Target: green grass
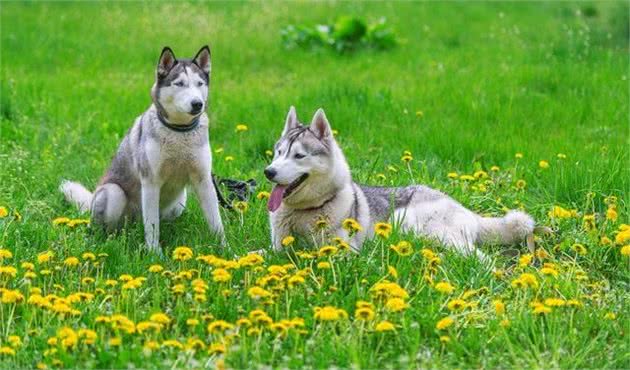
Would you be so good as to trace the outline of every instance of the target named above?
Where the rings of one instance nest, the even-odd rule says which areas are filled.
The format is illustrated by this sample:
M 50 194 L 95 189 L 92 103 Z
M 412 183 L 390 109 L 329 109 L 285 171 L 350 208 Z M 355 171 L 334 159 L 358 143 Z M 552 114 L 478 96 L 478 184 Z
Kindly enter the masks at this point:
M 0 305 L 0 347 L 7 346 L 8 335 L 18 335 L 23 343 L 14 356 L 4 355 L 0 367 L 33 367 L 39 363 L 69 367 L 212 367 L 220 358 L 227 367 L 241 368 L 268 365 L 276 367 L 500 367 L 629 368 L 628 344 L 629 264 L 618 245 L 600 245 L 604 234 L 614 241 L 619 225 L 628 222 L 629 176 L 628 10 L 627 3 L 403 3 L 307 2 L 212 3 L 1 3 L 1 46 L 0 105 L 0 205 L 22 216 L 0 218 L 0 246 L 13 252 L 2 264 L 17 266 L 50 249 L 56 255 L 49 267 L 36 264 L 37 277 L 29 281 L 20 267 L 15 279 L 2 275 L 0 282 L 6 289 L 19 289 L 28 300 L 31 286 L 62 297 L 78 291 L 96 293 L 92 302 L 72 304 L 82 314 L 63 317 L 25 303 Z M 213 68 L 210 110 L 212 148 L 225 150 L 214 155 L 214 172 L 223 177 L 258 179 L 260 190 L 270 190 L 261 172 L 268 160 L 265 154 L 279 136 L 288 107 L 295 104 L 300 118 L 307 122 L 318 107 L 324 107 L 358 181 L 373 184 L 425 183 L 445 191 L 477 212 L 495 214 L 521 206 L 557 233 L 539 241 L 560 273 L 556 279 L 542 277 L 539 262 L 520 268 L 514 253 L 526 253 L 525 247 L 482 247 L 506 273 L 499 279 L 477 262 L 461 257 L 430 241 L 395 232 L 389 240 L 368 242 L 360 255 L 334 256 L 332 270 L 318 270 L 315 263 L 282 254 L 265 256 L 265 266 L 294 263 L 299 270 L 313 264 L 304 287 L 279 291 L 269 306 L 248 297 L 247 289 L 266 273 L 248 268 L 233 269 L 229 285 L 212 282 L 211 268 L 193 260 L 181 263 L 142 253 L 142 225 L 129 225 L 117 235 L 107 236 L 84 227 L 52 226 L 54 217 L 84 217 L 65 203 L 56 188 L 63 177 L 78 180 L 93 189 L 133 119 L 149 107 L 156 60 L 163 45 L 170 45 L 178 56 L 191 56 L 204 43 L 211 43 Z M 222 251 L 206 227 L 194 200 L 180 220 L 162 226 L 162 245 L 168 256 L 177 245 L 190 245 L 197 255 L 212 253 L 230 259 L 270 245 L 265 202 L 253 199 L 245 215 L 223 213 L 229 247 Z M 385 16 L 403 41 L 399 47 L 385 52 L 365 50 L 343 55 L 327 50 L 285 50 L 279 32 L 288 24 L 331 23 L 338 15 L 356 15 L 371 21 Z M 278 338 L 265 328 L 259 337 L 207 334 L 206 323 L 188 329 L 185 319 L 205 313 L 232 323 L 260 306 L 277 322 L 285 318 L 304 317 L 306 333 Z M 191 294 L 177 298 L 171 291 L 175 279 L 148 272 L 148 266 L 159 263 L 171 271 L 200 268 L 200 277 L 209 285 L 205 304 L 193 303 Z M 97 316 L 120 313 L 138 323 L 158 311 L 167 313 L 174 321 L 158 334 L 122 334 L 94 321 Z M 386 313 L 369 289 L 388 274 L 388 264 L 398 269 L 397 282 L 410 293 L 404 313 Z M 164 349 L 145 355 L 142 350 L 147 337 L 153 340 L 200 338 L 205 344 L 225 342 L 228 351 L 223 356 Z M 445 307 L 449 299 L 422 278 L 428 272 L 435 282 L 447 280 L 457 288 L 450 298 L 461 296 L 467 290 L 488 287 L 488 292 L 466 300 L 477 305 L 453 314 Z M 95 345 L 49 346 L 46 341 L 64 327 L 95 329 L 99 335 Z M 396 323 L 396 333 L 375 333 L 373 321 L 362 325 L 353 318 L 356 300 L 374 301 L 379 317 Z M 542 318 L 533 314 L 529 303 L 551 297 L 580 300 L 581 308 L 558 307 Z M 122 295 L 120 285 L 106 289 L 103 281 L 124 274 L 148 277 L 140 288 Z M 313 316 L 313 307 L 329 305 L 347 310 L 349 318 L 336 323 L 319 323 Z M 475 182 L 448 180 L 447 173 L 471 174 L 483 168 L 494 181 L 483 193 Z M 98 266 L 83 261 L 79 268 L 64 267 L 63 260 L 89 251 L 109 254 Z M 512 289 L 511 282 L 523 272 L 535 273 L 541 286 L 535 289 Z M 554 204 L 578 211 L 577 217 L 554 221 L 547 215 Z M 431 247 L 443 260 L 438 269 L 431 272 L 419 250 Z M 414 255 L 399 257 L 387 246 L 404 239 L 414 244 Z M 606 220 L 606 196 L 617 196 L 618 221 Z M 435 329 L 436 322 L 451 313 L 457 323 L 443 332 Z M 597 229 L 588 233 L 582 226 L 582 216 L 595 213 Z M 490 301 L 499 298 L 507 304 L 505 316 L 497 316 Z M 411 150 L 414 159 L 407 168 L 400 160 L 403 150 Z M 583 243 L 588 253 L 578 256 L 570 246 Z M 121 347 L 109 346 L 110 337 L 122 336 Z M 246 123 L 250 131 L 236 134 L 235 124 Z M 81 285 L 84 276 L 96 276 L 96 284 Z M 520 178 L 528 183 L 524 191 L 514 188 Z M 547 170 L 538 167 L 540 159 L 551 163 Z M 450 336 L 450 343 L 440 343 L 442 334 Z M 46 267 L 54 272 L 49 276 L 39 274 Z M 502 319 L 509 319 L 510 327 L 499 326 Z M 617 319 L 604 319 L 612 311 Z

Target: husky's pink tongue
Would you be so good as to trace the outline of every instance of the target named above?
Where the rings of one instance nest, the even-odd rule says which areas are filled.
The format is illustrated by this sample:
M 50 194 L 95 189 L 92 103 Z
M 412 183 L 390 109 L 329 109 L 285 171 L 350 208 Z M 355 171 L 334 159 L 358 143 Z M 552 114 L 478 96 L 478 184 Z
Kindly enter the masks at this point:
M 271 212 L 275 212 L 280 206 L 283 198 L 284 192 L 287 187 L 286 185 L 281 185 L 277 184 L 273 188 L 269 198 L 268 205 L 268 210 Z

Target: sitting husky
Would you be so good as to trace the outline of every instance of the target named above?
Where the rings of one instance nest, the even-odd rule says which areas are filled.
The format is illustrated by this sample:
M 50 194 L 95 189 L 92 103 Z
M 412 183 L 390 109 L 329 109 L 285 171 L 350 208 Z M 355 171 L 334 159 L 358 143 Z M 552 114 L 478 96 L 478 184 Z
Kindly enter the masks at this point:
M 217 192 L 211 177 L 212 158 L 209 144 L 208 119 L 206 113 L 211 65 L 209 46 L 203 46 L 192 60 L 177 59 L 169 47 L 163 48 L 157 67 L 156 80 L 151 92 L 153 103 L 135 122 L 121 143 L 109 169 L 102 178 L 93 195 L 83 186 L 75 182 L 63 181 L 60 188 L 67 200 L 75 204 L 82 211 L 90 211 L 92 224 L 103 226 L 110 230 L 119 227 L 124 216 L 142 215 L 146 243 L 149 249 L 159 253 L 159 219 L 175 219 L 184 211 L 187 197 L 186 185 L 191 184 L 196 192 L 206 220 L 211 230 L 223 238 L 223 228 L 218 206 Z
M 535 221 L 528 215 L 519 211 L 510 211 L 503 217 L 483 217 L 469 210 L 456 201 L 441 192 L 422 185 L 412 185 L 398 188 L 370 187 L 354 183 L 347 162 L 332 133 L 330 125 L 322 108 L 316 112 L 310 126 L 304 126 L 298 122 L 295 110 L 292 106 L 289 111 L 281 138 L 275 145 L 273 161 L 264 171 L 266 177 L 275 184 L 268 201 L 273 248 L 277 250 L 282 249 L 282 239 L 289 235 L 310 235 L 315 237 L 323 234 L 317 226 L 318 220 L 325 220 L 331 233 L 327 235 L 343 237 L 356 252 L 360 249 L 366 237 L 373 236 L 375 222 L 394 222 L 400 224 L 401 229 L 436 239 L 466 255 L 474 253 L 482 260 L 486 259 L 485 255 L 475 248 L 475 244 L 487 243 L 513 244 L 527 239 L 532 250 Z M 355 219 L 363 229 L 351 235 L 342 227 L 343 221 L 348 218 Z

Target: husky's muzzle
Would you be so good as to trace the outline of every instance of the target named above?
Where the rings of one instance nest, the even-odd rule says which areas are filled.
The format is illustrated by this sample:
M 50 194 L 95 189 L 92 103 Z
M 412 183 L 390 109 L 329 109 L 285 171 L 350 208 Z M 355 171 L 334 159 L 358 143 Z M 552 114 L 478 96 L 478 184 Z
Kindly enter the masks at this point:
M 276 211 L 279 207 L 283 199 L 287 198 L 289 196 L 309 177 L 309 173 L 304 173 L 291 183 L 287 185 L 275 184 L 270 195 L 268 203 L 268 210 L 272 212 Z M 265 169 L 265 175 L 269 178 L 266 172 L 274 172 L 272 178 L 275 176 L 275 171 L 272 169 Z

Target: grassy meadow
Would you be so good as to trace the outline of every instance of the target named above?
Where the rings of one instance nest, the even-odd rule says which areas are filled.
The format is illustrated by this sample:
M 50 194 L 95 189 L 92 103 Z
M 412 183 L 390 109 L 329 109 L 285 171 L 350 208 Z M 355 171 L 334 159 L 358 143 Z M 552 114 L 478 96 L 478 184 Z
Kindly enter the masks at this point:
M 629 163 L 629 90 L 628 5 L 624 2 L 260 2 L 172 2 L 0 3 L 0 368 L 255 368 L 259 367 L 318 368 L 630 368 L 629 321 L 630 290 Z M 498 215 L 520 207 L 556 232 L 540 238 L 534 256 L 524 247 L 481 246 L 496 261 L 494 270 L 431 241 L 394 231 L 367 243 L 359 255 L 345 251 L 342 245 L 310 247 L 298 237 L 283 253 L 247 257 L 247 253 L 270 245 L 265 193 L 271 189 L 262 172 L 290 105 L 295 105 L 300 119 L 308 123 L 316 109 L 323 106 L 358 182 L 376 185 L 426 184 L 442 190 L 481 214 Z M 80 220 L 89 218 L 65 203 L 57 188 L 62 179 L 77 180 L 93 189 L 134 118 L 148 108 L 157 60 L 162 47 L 171 46 L 178 57 L 190 57 L 207 42 L 212 48 L 210 131 L 214 172 L 221 177 L 258 180 L 259 187 L 242 212 L 222 211 L 229 246 L 222 248 L 207 228 L 194 198 L 181 218 L 161 226 L 161 244 L 167 258 L 144 253 L 142 225 L 130 223 L 116 235 L 104 235 Z M 340 15 L 356 16 L 370 22 L 385 17 L 398 36 L 399 46 L 389 50 L 361 49 L 343 54 L 324 48 L 286 49 L 279 33 L 288 24 L 312 26 L 333 21 Z

